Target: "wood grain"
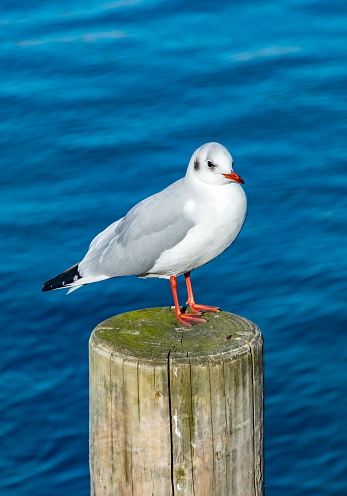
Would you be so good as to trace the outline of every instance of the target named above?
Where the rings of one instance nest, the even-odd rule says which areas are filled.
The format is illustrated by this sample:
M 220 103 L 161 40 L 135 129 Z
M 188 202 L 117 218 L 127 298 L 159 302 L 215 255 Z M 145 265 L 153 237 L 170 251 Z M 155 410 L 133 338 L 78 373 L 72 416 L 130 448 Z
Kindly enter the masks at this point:
M 205 314 L 208 322 L 190 327 L 180 326 L 171 308 L 158 308 L 127 313 L 108 319 L 95 329 L 90 340 L 90 463 L 92 496 L 264 496 L 263 470 L 263 339 L 258 327 L 246 319 L 226 312 Z

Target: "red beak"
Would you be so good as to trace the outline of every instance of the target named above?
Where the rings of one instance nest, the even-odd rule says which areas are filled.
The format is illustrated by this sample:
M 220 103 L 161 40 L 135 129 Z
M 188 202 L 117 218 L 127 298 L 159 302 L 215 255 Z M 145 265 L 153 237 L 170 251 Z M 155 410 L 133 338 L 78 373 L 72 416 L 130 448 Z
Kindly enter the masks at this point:
M 244 180 L 237 174 L 233 171 L 231 171 L 230 174 L 223 174 L 226 178 L 241 184 L 245 184 Z

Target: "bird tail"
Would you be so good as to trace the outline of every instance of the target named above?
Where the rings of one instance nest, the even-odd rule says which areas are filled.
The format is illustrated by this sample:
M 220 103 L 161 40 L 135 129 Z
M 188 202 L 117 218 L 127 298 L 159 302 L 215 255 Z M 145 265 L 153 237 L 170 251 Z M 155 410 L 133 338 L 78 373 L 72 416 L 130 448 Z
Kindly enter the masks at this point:
M 43 292 L 58 289 L 69 287 L 71 288 L 70 291 L 71 291 L 80 287 L 80 284 L 75 284 L 78 280 L 82 278 L 78 271 L 78 263 L 44 284 L 42 290 Z M 77 286 L 72 288 L 71 287 L 72 285 Z

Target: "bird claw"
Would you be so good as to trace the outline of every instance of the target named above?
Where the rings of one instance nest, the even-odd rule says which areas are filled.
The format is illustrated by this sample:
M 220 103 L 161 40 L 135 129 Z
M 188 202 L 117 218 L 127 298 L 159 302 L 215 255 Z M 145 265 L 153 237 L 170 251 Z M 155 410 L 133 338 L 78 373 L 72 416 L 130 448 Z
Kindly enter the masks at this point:
M 204 319 L 203 319 L 195 314 L 184 314 L 180 313 L 182 314 L 176 314 L 177 319 L 182 323 L 185 325 L 190 326 L 191 326 L 197 323 L 202 323 L 207 321 Z
M 194 314 L 200 314 L 207 312 L 220 312 L 220 308 L 219 307 L 203 305 L 195 304 L 189 304 L 189 302 L 188 302 L 190 309 Z

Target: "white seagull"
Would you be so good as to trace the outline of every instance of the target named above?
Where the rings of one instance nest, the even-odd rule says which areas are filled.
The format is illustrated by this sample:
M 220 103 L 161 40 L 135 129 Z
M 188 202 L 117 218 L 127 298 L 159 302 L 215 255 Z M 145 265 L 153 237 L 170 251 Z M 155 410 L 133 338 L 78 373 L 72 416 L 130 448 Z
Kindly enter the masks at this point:
M 116 221 L 93 239 L 83 260 L 43 285 L 43 291 L 57 289 L 70 288 L 68 293 L 84 285 L 107 279 L 121 276 L 136 275 L 141 278 L 156 277 L 169 279 L 173 294 L 176 318 L 182 323 L 189 326 L 199 322 L 206 322 L 201 317 L 202 312 L 219 311 L 218 307 L 195 304 L 190 277 L 190 272 L 216 258 L 235 240 L 245 221 L 247 209 L 247 200 L 243 188 L 239 185 L 245 182 L 233 170 L 233 159 L 225 146 L 212 142 L 203 145 L 195 151 L 189 163 L 185 176 L 162 191 L 138 203 L 122 218 Z M 182 313 L 178 302 L 176 277 L 185 274 L 188 296 L 188 304 L 193 314 Z

